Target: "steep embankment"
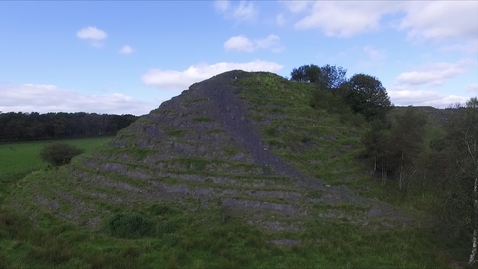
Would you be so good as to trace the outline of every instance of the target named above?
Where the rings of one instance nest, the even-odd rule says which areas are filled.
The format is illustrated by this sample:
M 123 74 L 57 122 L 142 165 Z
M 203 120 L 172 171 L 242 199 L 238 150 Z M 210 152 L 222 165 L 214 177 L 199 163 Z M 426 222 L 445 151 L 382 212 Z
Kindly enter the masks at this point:
M 193 85 L 179 96 L 171 99 L 118 134 L 117 138 L 94 154 L 79 159 L 65 169 L 40 175 L 45 181 L 32 181 L 27 184 L 22 202 L 34 212 L 48 211 L 69 220 L 95 228 L 99 227 L 101 220 L 118 210 L 143 208 L 156 203 L 172 204 L 193 212 L 198 207 L 224 207 L 232 214 L 240 215 L 244 222 L 271 231 L 300 231 L 306 228 L 308 222 L 317 220 L 346 222 L 375 227 L 393 227 L 399 224 L 410 223 L 410 219 L 387 204 L 363 198 L 338 183 L 357 180 L 363 177 L 362 167 L 356 159 L 360 151 L 359 135 L 362 131 L 351 114 L 336 115 L 327 111 L 327 103 L 321 112 L 305 106 L 312 91 L 308 86 L 290 82 L 270 73 L 250 73 L 239 71 L 231 71 Z

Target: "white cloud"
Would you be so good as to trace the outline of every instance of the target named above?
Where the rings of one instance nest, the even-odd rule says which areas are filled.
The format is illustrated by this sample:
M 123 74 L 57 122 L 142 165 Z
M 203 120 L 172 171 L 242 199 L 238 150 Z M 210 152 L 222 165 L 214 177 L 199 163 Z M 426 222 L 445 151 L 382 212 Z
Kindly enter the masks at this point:
M 418 85 L 429 84 L 433 86 L 440 86 L 445 84 L 447 80 L 457 76 L 466 72 L 466 68 L 474 64 L 474 61 L 468 59 L 466 60 L 462 60 L 456 63 L 438 62 L 440 63 L 429 63 L 424 65 L 420 67 L 418 71 L 406 72 L 399 75 L 396 80 L 397 83 L 403 85 Z
M 280 47 L 280 38 L 277 36 L 272 34 L 267 37 L 268 38 L 257 40 L 257 47 L 261 49 L 265 49 L 270 48 L 274 51 L 279 51 L 283 48 Z
M 255 50 L 254 45 L 247 37 L 243 36 L 236 36 L 232 37 L 224 43 L 224 47 L 227 51 L 234 50 L 239 51 L 252 52 Z
M 412 105 L 417 106 L 431 106 L 439 108 L 445 108 L 449 106 L 458 102 L 462 103 L 466 102 L 469 98 L 461 96 L 454 95 L 450 95 L 442 94 L 434 91 L 430 91 L 407 89 L 402 89 L 398 88 L 387 91 L 389 95 L 391 100 L 395 105 L 404 106 Z
M 454 63 L 443 62 L 431 63 L 427 63 L 419 67 L 415 71 L 403 73 L 398 76 L 394 85 L 388 91 L 391 101 L 397 105 L 433 106 L 435 107 L 444 108 L 456 103 L 465 103 L 469 98 L 469 96 L 450 94 L 455 91 L 465 89 L 454 89 L 446 94 L 444 89 L 440 92 L 432 90 L 423 90 L 416 87 L 420 85 L 442 86 L 449 80 L 467 72 L 467 68 L 476 66 L 477 62 L 471 59 L 464 59 Z M 478 84 L 471 84 L 466 87 L 467 92 L 478 91 Z
M 228 51 L 232 50 L 246 52 L 252 52 L 259 49 L 269 49 L 275 52 L 279 52 L 283 50 L 283 48 L 280 44 L 280 38 L 277 36 L 272 34 L 267 37 L 263 39 L 253 40 L 252 41 L 248 38 L 244 36 L 236 36 L 232 37 L 224 43 L 224 48 Z
M 398 26 L 398 29 L 409 29 L 408 36 L 409 39 L 418 41 L 425 40 L 452 40 L 457 38 L 470 39 L 476 39 L 478 31 L 478 1 L 412 1 L 406 3 L 405 7 L 406 15 Z
M 159 104 L 144 102 L 123 94 L 118 93 L 99 95 L 88 95 L 69 90 L 62 89 L 53 85 L 44 85 L 23 84 L 19 85 L 4 85 L 0 86 L 0 94 L 2 97 L 0 100 L 0 111 L 7 112 L 12 111 L 48 113 L 49 112 L 78 112 L 118 114 L 129 114 L 140 115 L 148 113 L 151 110 L 157 108 Z
M 253 2 L 249 1 L 241 1 L 237 4 L 233 4 L 229 1 L 217 0 L 214 4 L 215 10 L 222 14 L 223 14 L 226 19 L 231 19 L 237 22 L 247 21 L 251 21 L 255 20 L 259 13 L 258 9 Z
M 467 92 L 478 92 L 478 84 L 471 84 L 467 86 Z
M 295 27 L 302 30 L 309 29 L 319 29 L 327 36 L 349 37 L 363 33 L 377 30 L 384 26 L 392 26 L 397 30 L 407 31 L 408 39 L 414 41 L 426 41 L 430 40 L 437 41 L 461 39 L 462 40 L 477 39 L 478 25 L 478 1 L 473 1 L 289 1 L 284 3 L 287 10 L 302 17 L 299 21 L 295 23 Z M 385 15 L 398 14 L 394 20 L 383 21 Z
M 124 45 L 119 51 L 119 53 L 124 54 L 130 54 L 134 52 L 134 49 L 132 47 L 128 45 Z
M 298 29 L 319 29 L 327 36 L 350 37 L 365 32 L 379 29 L 381 20 L 384 15 L 398 11 L 402 4 L 399 2 L 390 2 L 370 1 L 366 2 L 360 1 L 338 1 L 334 2 L 328 1 L 318 1 L 313 4 L 312 8 L 308 8 L 308 4 L 304 3 L 291 4 L 289 9 L 293 12 L 297 12 L 306 11 L 308 14 L 294 25 Z
M 80 30 L 76 33 L 78 38 L 88 40 L 92 46 L 99 47 L 103 46 L 103 42 L 101 42 L 107 38 L 107 33 L 102 30 L 95 27 L 93 27 L 89 26 Z
M 82 30 L 78 31 L 77 34 L 78 38 L 83 39 L 102 40 L 106 39 L 107 38 L 107 34 L 103 31 L 95 27 L 90 27 L 92 26 L 81 29 Z
M 257 61 L 242 63 L 234 63 L 222 62 L 210 65 L 206 64 L 200 64 L 192 66 L 183 71 L 150 69 L 141 79 L 147 85 L 157 87 L 161 89 L 175 91 L 180 91 L 185 90 L 194 83 L 202 81 L 224 72 L 233 70 L 254 71 L 261 71 L 278 72 L 284 67 L 276 63 L 256 60 Z

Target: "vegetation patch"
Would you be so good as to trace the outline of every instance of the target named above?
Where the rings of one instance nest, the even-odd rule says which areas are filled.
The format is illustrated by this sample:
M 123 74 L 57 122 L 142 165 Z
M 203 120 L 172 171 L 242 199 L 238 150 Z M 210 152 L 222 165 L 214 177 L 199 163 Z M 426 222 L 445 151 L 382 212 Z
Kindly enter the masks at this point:
M 154 220 L 139 214 L 135 213 L 117 213 L 109 218 L 107 225 L 109 233 L 111 236 L 128 239 L 133 239 L 142 237 L 147 236 L 153 236 L 155 231 L 154 229 L 156 224 Z
M 164 130 L 167 136 L 169 136 L 177 138 L 182 138 L 186 134 L 187 130 L 178 129 L 164 128 Z
M 192 122 L 197 123 L 206 122 L 210 122 L 214 121 L 210 118 L 206 117 L 195 117 L 197 118 L 193 118 L 192 121 Z
M 233 147 L 229 147 L 224 149 L 225 153 L 230 156 L 234 156 L 239 153 L 244 151 L 244 149 L 240 147 L 234 146 Z

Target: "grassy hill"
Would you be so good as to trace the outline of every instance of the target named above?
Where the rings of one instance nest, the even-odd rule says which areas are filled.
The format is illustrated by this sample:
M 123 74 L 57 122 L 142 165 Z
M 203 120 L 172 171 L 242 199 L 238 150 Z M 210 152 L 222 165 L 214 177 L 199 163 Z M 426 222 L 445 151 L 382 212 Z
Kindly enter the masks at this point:
M 0 219 L 4 267 L 113 268 L 391 268 L 449 268 L 450 258 L 426 224 L 426 220 L 420 212 L 401 208 L 373 199 L 370 175 L 361 157 L 364 148 L 359 140 L 368 127 L 362 118 L 353 114 L 328 92 L 319 93 L 320 109 L 314 109 L 308 104 L 316 92 L 312 85 L 288 81 L 272 73 L 231 71 L 196 84 L 123 130 L 108 144 L 87 155 L 74 159 L 72 164 L 55 170 L 34 172 L 21 179 L 11 179 Z

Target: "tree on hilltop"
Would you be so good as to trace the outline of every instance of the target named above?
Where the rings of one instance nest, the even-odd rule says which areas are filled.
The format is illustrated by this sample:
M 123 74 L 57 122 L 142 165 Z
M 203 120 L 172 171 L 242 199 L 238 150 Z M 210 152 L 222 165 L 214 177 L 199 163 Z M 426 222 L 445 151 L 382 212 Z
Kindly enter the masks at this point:
M 347 81 L 347 82 L 341 85 L 341 89 L 345 100 L 355 112 L 364 115 L 368 122 L 376 119 L 384 119 L 387 113 L 392 107 L 389 97 L 385 88 L 377 78 L 366 74 L 356 74 Z
M 317 84 L 322 89 L 337 89 L 341 85 L 347 81 L 346 76 L 347 70 L 340 67 L 332 66 L 328 64 L 321 67 L 311 64 L 309 65 L 304 65 L 298 68 L 294 68 L 291 73 L 291 80 L 302 82 L 307 82 Z

